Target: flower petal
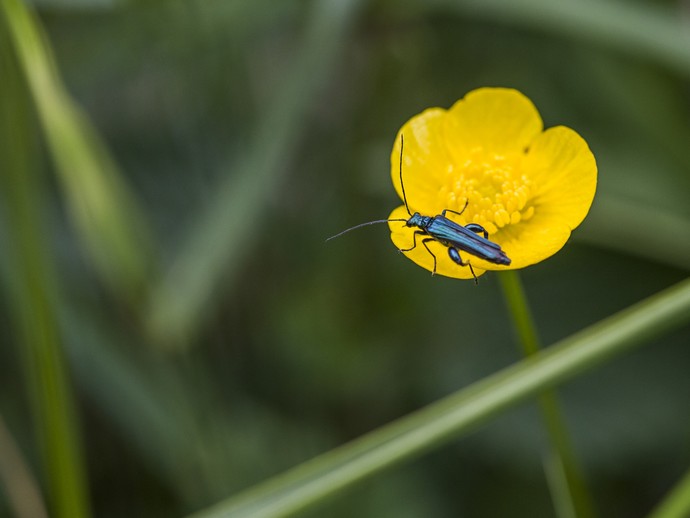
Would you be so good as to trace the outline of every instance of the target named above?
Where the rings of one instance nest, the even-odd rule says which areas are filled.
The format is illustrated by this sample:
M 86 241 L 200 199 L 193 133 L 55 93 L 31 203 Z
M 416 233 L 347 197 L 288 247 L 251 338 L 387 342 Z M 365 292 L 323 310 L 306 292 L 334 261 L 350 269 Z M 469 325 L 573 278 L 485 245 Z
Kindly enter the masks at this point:
M 424 214 L 440 212 L 436 205 L 438 191 L 452 168 L 451 159 L 447 152 L 443 136 L 442 127 L 447 111 L 440 108 L 430 108 L 406 122 L 398 133 L 391 155 L 391 175 L 394 186 L 399 196 L 403 200 L 400 169 L 401 151 L 401 133 L 404 138 L 404 146 L 402 150 L 402 176 L 409 207 L 412 212 L 417 211 Z
M 511 260 L 511 264 L 508 268 L 489 264 L 479 263 L 479 266 L 492 270 L 517 269 L 535 264 L 555 254 L 564 246 L 571 234 L 571 228 L 559 221 L 542 214 L 536 213 L 529 221 L 506 227 L 492 237 L 492 241 L 500 245 L 506 254 Z
M 597 167 L 595 159 L 586 142 L 572 129 L 562 126 L 558 126 L 549 129 L 537 137 L 532 144 L 523 163 L 523 172 L 535 187 L 534 198 L 535 210 L 557 220 L 572 230 L 580 224 L 589 211 L 595 194 L 597 181 Z
M 427 243 L 437 260 L 436 274 L 461 279 L 472 279 L 473 275 L 468 267 L 461 266 L 453 262 L 448 255 L 448 248 L 437 241 Z M 414 245 L 414 232 L 419 229 L 407 226 L 402 222 L 390 222 L 391 238 L 396 247 L 400 250 L 406 250 Z M 425 236 L 418 235 L 416 239 L 417 246 L 411 250 L 403 253 L 415 263 L 433 273 L 434 259 L 422 243 Z M 409 219 L 408 214 L 404 206 L 400 206 L 391 213 L 388 219 Z M 471 260 L 475 273 L 478 277 L 483 274 L 484 270 L 473 266 L 476 258 L 461 253 L 463 260 Z
M 573 229 L 580 224 L 590 209 L 595 193 L 597 181 L 597 166 L 593 155 L 586 143 L 574 130 L 561 126 L 547 129 L 534 140 L 522 164 L 522 174 L 528 178 L 533 189 L 533 195 L 529 202 L 534 208 L 534 214 L 529 220 L 505 227 L 491 238 L 500 245 L 512 261 L 510 268 L 520 268 L 537 263 L 553 255 L 565 245 Z M 487 269 L 496 269 L 489 265 Z
M 449 151 L 459 165 L 471 158 L 476 159 L 477 155 L 485 155 L 488 159 L 507 158 L 524 152 L 531 142 L 544 129 L 540 115 L 531 101 L 517 90 L 505 88 L 480 88 L 469 93 L 451 107 L 445 120 L 444 131 Z

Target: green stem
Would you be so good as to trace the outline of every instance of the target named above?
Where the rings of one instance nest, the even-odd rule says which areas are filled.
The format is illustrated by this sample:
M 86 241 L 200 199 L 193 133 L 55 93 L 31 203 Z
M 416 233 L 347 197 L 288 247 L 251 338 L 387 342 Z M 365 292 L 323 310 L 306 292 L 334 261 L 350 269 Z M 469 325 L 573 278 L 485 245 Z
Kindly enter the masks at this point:
M 574 452 L 558 399 L 554 391 L 550 390 L 541 393 L 537 399 L 550 444 L 545 460 L 545 469 L 555 507 L 560 518 L 589 518 L 594 516 L 593 506 L 576 456 Z M 518 273 L 514 271 L 504 271 L 499 276 L 501 285 L 524 356 L 528 358 L 538 353 L 541 347 L 526 295 Z
M 51 505 L 51 515 L 60 518 L 81 518 L 90 515 L 82 454 L 78 438 L 74 398 L 64 357 L 56 312 L 54 292 L 57 280 L 51 261 L 50 239 L 42 223 L 42 186 L 38 180 L 32 159 L 36 151 L 31 144 L 34 134 L 30 125 L 31 115 L 27 93 L 15 58 L 9 51 L 3 28 L 0 32 L 0 67 L 3 71 L 2 84 L 3 90 L 0 99 L 0 134 L 12 136 L 12 144 L 4 147 L 0 157 L 0 190 L 11 236 L 8 249 L 3 251 L 12 261 L 12 305 L 17 329 L 16 336 L 24 365 L 27 387 Z M 0 25 L 5 23 L 0 9 Z

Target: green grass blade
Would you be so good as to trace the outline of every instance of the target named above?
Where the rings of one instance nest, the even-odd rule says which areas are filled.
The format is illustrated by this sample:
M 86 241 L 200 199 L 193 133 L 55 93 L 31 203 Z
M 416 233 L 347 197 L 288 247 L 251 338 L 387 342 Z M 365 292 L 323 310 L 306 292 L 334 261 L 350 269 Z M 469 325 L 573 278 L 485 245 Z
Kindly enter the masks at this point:
M 690 470 L 685 475 L 663 500 L 648 516 L 648 518 L 685 518 L 690 516 Z
M 690 236 L 690 221 L 663 207 L 646 206 L 614 196 L 608 195 L 601 198 L 593 207 L 578 236 L 580 241 L 624 252 L 629 255 L 641 257 L 687 270 L 690 269 L 690 239 L 679 239 L 678 236 Z M 639 246 L 640 235 L 645 235 L 645 246 Z
M 178 345 L 193 332 L 211 299 L 215 294 L 219 279 L 223 279 L 226 289 L 242 261 L 251 248 L 255 238 L 265 220 L 264 215 L 267 200 L 279 189 L 288 158 L 300 137 L 314 97 L 327 78 L 345 41 L 345 37 L 361 4 L 361 0 L 317 0 L 314 5 L 301 49 L 289 71 L 289 76 L 276 92 L 275 98 L 267 107 L 258 127 L 253 146 L 238 167 L 218 189 L 218 193 L 193 227 L 191 234 L 160 285 L 153 294 L 149 318 L 150 329 L 155 337 L 164 344 Z
M 37 109 L 48 146 L 55 162 L 59 180 L 68 202 L 69 212 L 85 248 L 96 267 L 112 288 L 134 302 L 149 279 L 151 243 L 142 214 L 104 145 L 85 116 L 73 102 L 64 88 L 45 37 L 37 19 L 22 0 L 0 0 L 0 13 L 4 15 L 11 40 Z
M 533 28 L 541 32 L 549 32 L 561 37 L 565 35 L 586 42 L 592 42 L 610 47 L 622 52 L 636 56 L 646 56 L 666 65 L 686 76 L 690 76 L 690 37 L 683 17 L 671 9 L 647 3 L 604 0 L 560 0 L 556 2 L 548 0 L 437 0 L 423 3 L 425 7 L 447 11 Z
M 29 101 L 16 63 L 2 38 L 0 42 L 0 68 L 8 74 L 2 78 L 3 93 L 0 97 L 0 135 L 11 135 L 11 145 L 6 146 L 0 156 L 0 180 L 2 184 L 3 207 L 6 211 L 10 236 L 8 249 L 2 252 L 10 257 L 12 275 L 9 280 L 12 307 L 20 353 L 23 362 L 31 409 L 47 486 L 52 516 L 63 518 L 82 518 L 90 515 L 84 465 L 78 431 L 74 398 L 63 354 L 55 307 L 55 289 L 57 279 L 52 267 L 46 232 L 41 222 L 43 191 L 30 158 L 35 154 L 29 123 L 30 118 Z
M 552 389 L 539 394 L 538 403 L 549 441 L 550 450 L 546 456 L 545 469 L 554 505 L 558 516 L 562 518 L 589 518 L 594 516 L 593 504 L 578 460 L 575 454 L 557 395 Z M 507 271 L 499 273 L 499 278 L 524 356 L 528 358 L 538 354 L 541 347 L 536 328 L 518 271 Z
M 201 410 L 206 408 L 207 402 L 197 398 L 193 399 L 200 407 L 194 407 L 190 400 L 196 395 L 185 379 L 177 379 L 175 364 L 153 356 L 146 356 L 144 343 L 134 344 L 143 351 L 140 357 L 122 348 L 122 342 L 137 340 L 88 307 L 78 307 L 71 303 L 62 303 L 60 319 L 67 342 L 65 349 L 76 379 L 88 398 L 110 422 L 110 426 L 126 439 L 129 446 L 141 456 L 145 464 L 178 495 L 179 500 L 187 502 L 198 487 L 199 448 L 191 438 L 198 436 L 197 423 L 204 415 Z M 193 477 L 193 482 L 184 479 L 189 476 Z
M 376 473 L 442 445 L 465 434 L 507 409 L 624 353 L 636 346 L 690 322 L 690 280 L 686 280 L 559 342 L 553 346 L 425 408 L 335 450 L 324 454 L 237 496 L 195 514 L 194 518 L 244 517 L 263 518 L 288 516 L 313 505 Z

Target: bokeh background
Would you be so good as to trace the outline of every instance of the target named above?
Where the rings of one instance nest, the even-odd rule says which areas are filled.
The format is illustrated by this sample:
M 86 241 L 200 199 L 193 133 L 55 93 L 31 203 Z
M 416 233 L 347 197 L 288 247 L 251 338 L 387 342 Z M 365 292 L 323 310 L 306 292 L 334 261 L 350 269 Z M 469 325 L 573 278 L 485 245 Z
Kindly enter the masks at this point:
M 533 99 L 547 126 L 563 124 L 576 129 L 589 143 L 599 163 L 599 187 L 591 214 L 558 255 L 524 271 L 523 279 L 544 344 L 552 343 L 684 278 L 690 268 L 690 4 L 682 1 L 544 0 L 498 1 L 229 0 L 181 1 L 42 0 L 34 4 L 68 91 L 99 133 L 137 209 L 121 206 L 141 233 L 149 264 L 144 282 L 125 297 L 103 275 L 86 250 L 70 214 L 76 201 L 64 194 L 34 108 L 28 109 L 33 198 L 40 207 L 44 260 L 51 264 L 52 301 L 76 396 L 95 516 L 183 516 L 387 423 L 517 361 L 520 357 L 497 280 L 490 272 L 475 284 L 432 276 L 395 252 L 385 225 L 363 229 L 325 244 L 325 238 L 357 223 L 386 217 L 399 202 L 390 182 L 389 155 L 397 129 L 410 117 L 430 106 L 448 107 L 470 90 L 482 86 L 513 86 Z M 690 330 L 685 329 L 582 376 L 560 389 L 566 417 L 602 517 L 643 517 L 682 474 L 690 461 Z M 510 411 L 468 437 L 368 481 L 303 516 L 441 517 L 554 516 L 541 464 L 544 436 L 534 404 Z M 0 413 L 34 470 L 41 472 L 20 352 L 23 346 L 10 289 L 17 269 L 10 252 L 21 229 L 8 211 L 0 211 L 2 290 L 0 307 Z M 0 149 L 20 145 L 6 125 L 0 136 Z M 0 489 L 0 516 L 11 513 L 4 492 Z M 0 73 L 0 96 L 12 95 Z

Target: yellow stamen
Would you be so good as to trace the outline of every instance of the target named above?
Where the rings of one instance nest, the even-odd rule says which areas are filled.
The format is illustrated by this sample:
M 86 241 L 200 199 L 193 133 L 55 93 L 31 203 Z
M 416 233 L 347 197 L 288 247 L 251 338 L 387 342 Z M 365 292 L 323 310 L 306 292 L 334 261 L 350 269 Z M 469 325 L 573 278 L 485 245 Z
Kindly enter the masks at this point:
M 501 157 L 485 158 L 478 153 L 451 174 L 447 175 L 448 183 L 439 189 L 438 196 L 439 207 L 460 211 L 468 200 L 467 208 L 460 223 L 479 223 L 491 234 L 506 226 L 515 225 L 532 217 L 534 213 L 534 206 L 527 204 L 531 196 L 529 179 L 517 171 Z

